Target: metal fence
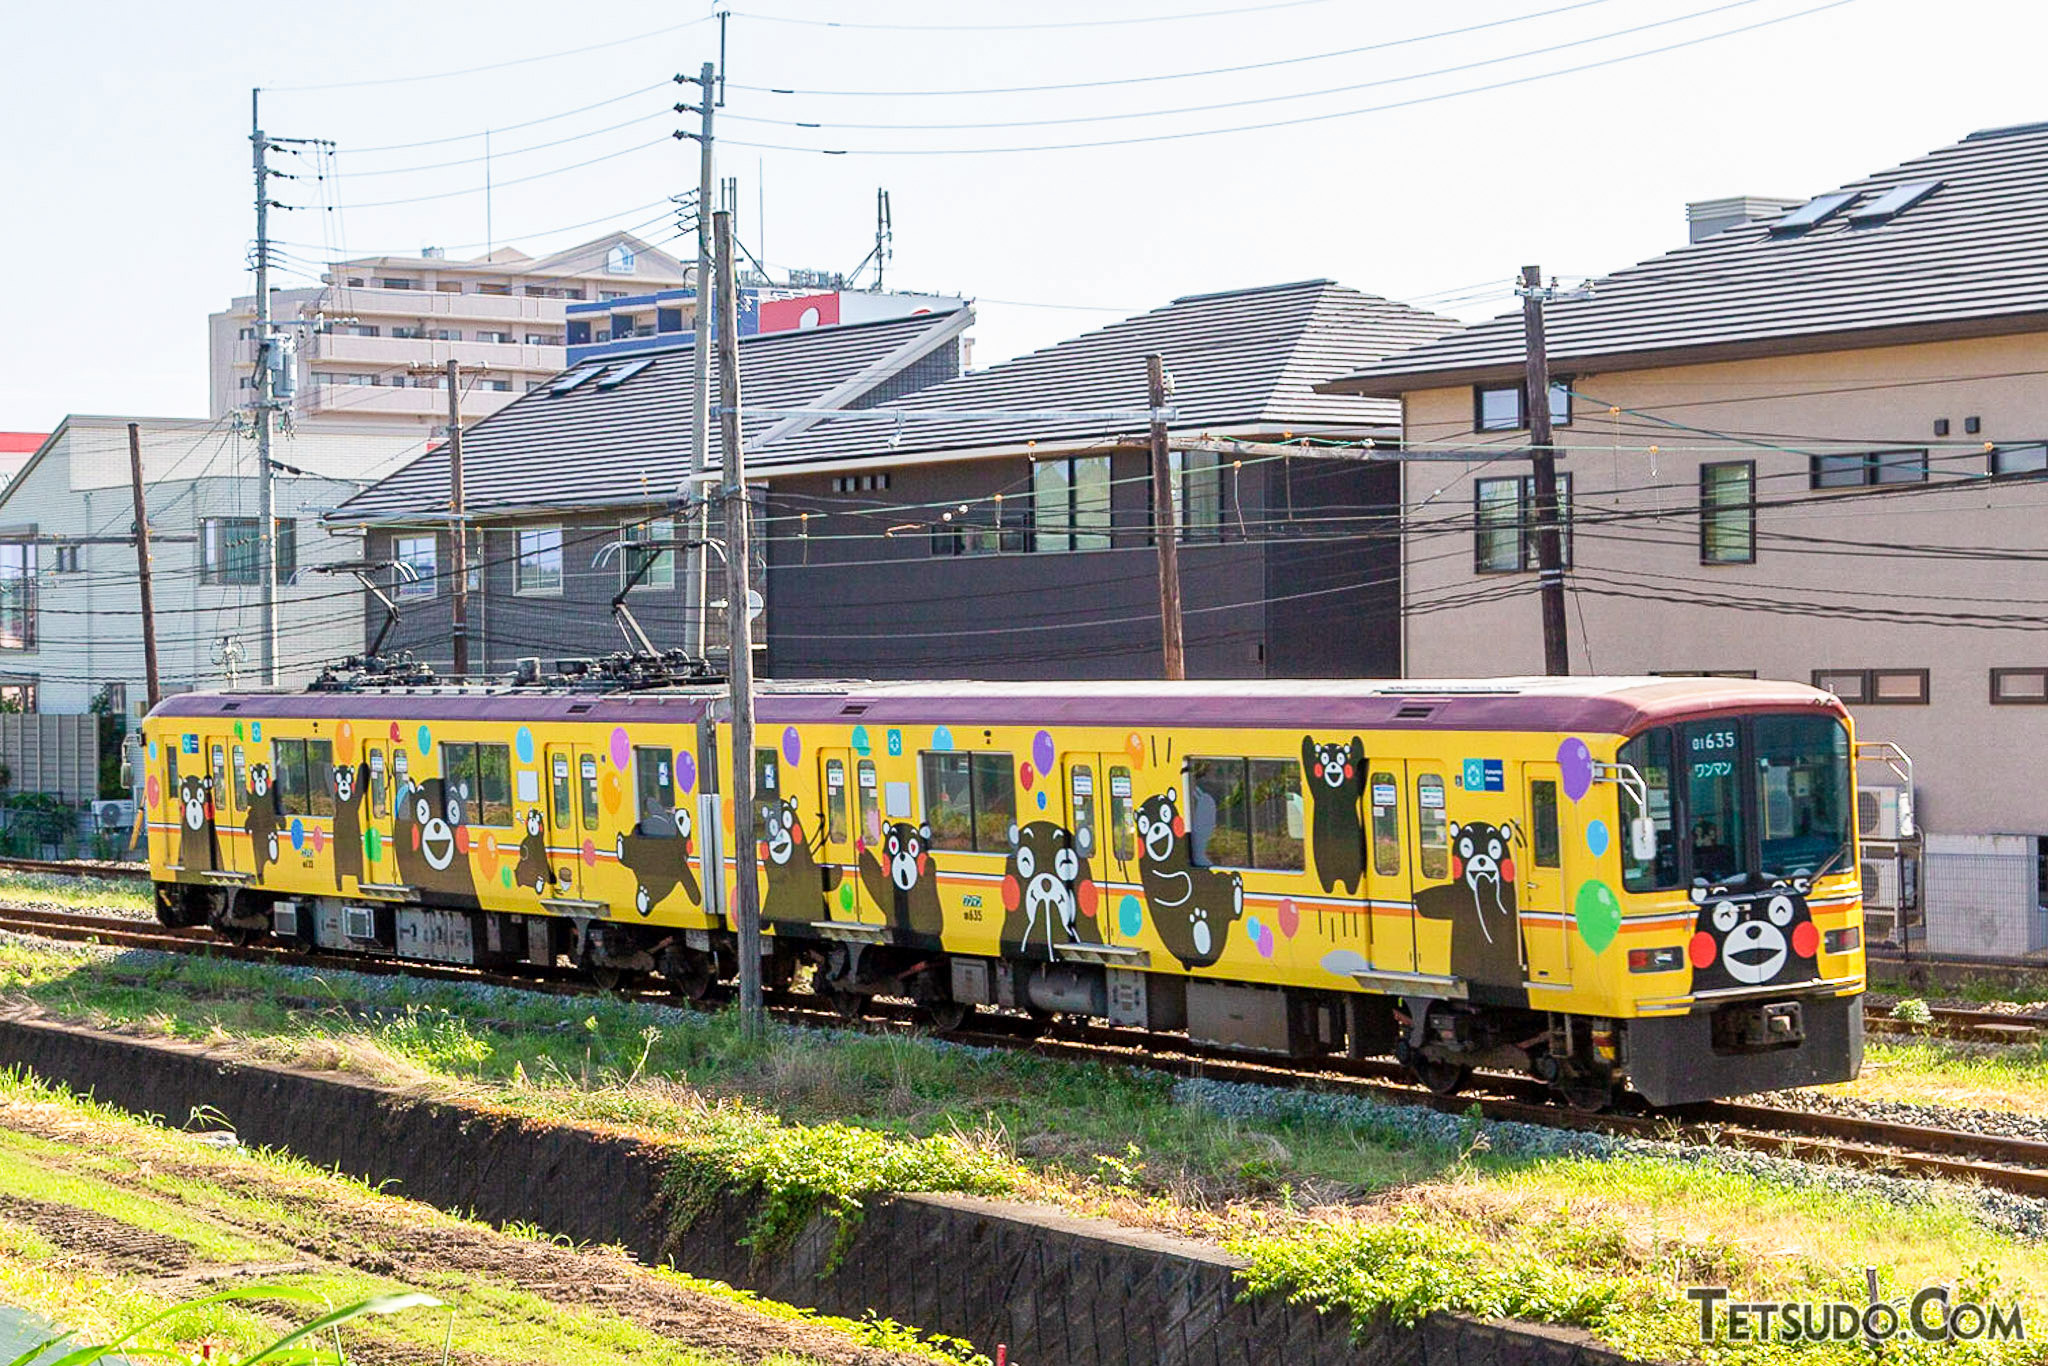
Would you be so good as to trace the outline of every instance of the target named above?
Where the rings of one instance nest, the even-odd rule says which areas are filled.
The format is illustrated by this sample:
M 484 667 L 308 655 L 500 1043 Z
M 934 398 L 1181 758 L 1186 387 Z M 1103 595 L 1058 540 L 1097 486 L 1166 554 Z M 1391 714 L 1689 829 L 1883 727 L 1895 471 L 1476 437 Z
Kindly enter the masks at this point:
M 99 756 L 98 717 L 91 714 L 0 714 L 0 761 L 9 772 L 9 793 L 44 793 L 68 802 L 87 802 L 97 797 Z
M 2013 958 L 2048 950 L 2048 910 L 2042 909 L 2039 887 L 2039 856 L 2032 836 L 1928 836 L 1921 864 L 1927 952 L 1938 955 Z

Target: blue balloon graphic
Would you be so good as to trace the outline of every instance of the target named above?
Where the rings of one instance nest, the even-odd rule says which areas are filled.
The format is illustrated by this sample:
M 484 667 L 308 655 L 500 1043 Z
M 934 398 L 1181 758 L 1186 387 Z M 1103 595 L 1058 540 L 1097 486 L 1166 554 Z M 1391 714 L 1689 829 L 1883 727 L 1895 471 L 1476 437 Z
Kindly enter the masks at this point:
M 1596 819 L 1589 823 L 1586 829 L 1586 842 L 1591 853 L 1596 857 L 1603 856 L 1609 846 L 1609 831 L 1603 821 Z
M 851 733 L 851 746 L 858 755 L 867 756 L 870 752 L 870 738 L 864 726 L 856 726 Z
M 953 740 L 949 729 L 941 725 L 933 731 L 932 745 L 935 750 L 945 751 L 953 748 Z
M 1038 807 L 1043 811 L 1048 805 L 1046 793 L 1041 789 L 1036 795 Z
M 416 739 L 419 751 L 424 756 L 430 753 L 431 747 L 431 735 L 429 727 L 423 724 L 418 729 Z
M 156 759 L 158 755 L 157 741 L 151 740 L 149 744 L 149 755 L 152 760 Z
M 521 763 L 533 763 L 535 758 L 535 747 L 533 734 L 529 728 L 522 726 L 516 731 L 515 740 L 517 757 Z
M 1126 893 L 1121 899 L 1118 908 L 1118 930 L 1126 938 L 1135 938 L 1142 930 L 1142 910 L 1138 897 Z
M 305 840 L 305 830 L 302 820 L 294 819 L 290 828 L 290 837 L 294 849 L 303 849 Z

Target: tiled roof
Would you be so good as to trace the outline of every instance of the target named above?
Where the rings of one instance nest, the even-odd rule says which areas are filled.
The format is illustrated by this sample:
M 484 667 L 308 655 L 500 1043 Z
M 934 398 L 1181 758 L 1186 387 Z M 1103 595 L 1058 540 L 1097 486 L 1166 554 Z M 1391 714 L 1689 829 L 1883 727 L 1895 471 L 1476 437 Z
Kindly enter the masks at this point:
M 466 507 L 475 516 L 535 507 L 567 507 L 663 500 L 674 495 L 689 469 L 693 380 L 691 351 L 680 348 L 587 363 L 603 370 L 565 393 L 552 393 L 549 384 L 528 393 L 463 433 Z M 971 308 L 909 318 L 745 337 L 740 342 L 743 411 L 774 407 L 856 406 L 865 394 L 952 340 L 973 320 Z M 445 514 L 449 504 L 449 468 L 446 451 L 436 448 L 344 504 L 327 520 L 348 525 Z M 747 415 L 742 430 L 750 443 L 775 423 Z M 611 388 L 604 382 L 645 361 L 653 362 Z M 711 460 L 719 460 L 718 422 L 713 418 Z M 714 400 L 719 369 L 713 356 Z
M 2048 123 L 1979 132 L 1949 147 L 1842 186 L 1850 201 L 1809 229 L 1772 231 L 1798 209 L 1736 226 L 1594 282 L 1592 298 L 1554 301 L 1545 310 L 1551 367 L 1607 370 L 2048 327 Z M 1518 372 L 1524 355 L 1520 309 L 1359 368 L 1327 388 L 1348 393 L 1390 395 L 1430 385 Z M 1938 181 L 1932 193 L 1886 220 L 1858 223 L 1853 216 L 1894 186 Z
M 988 412 L 1142 410 L 1148 402 L 1146 356 L 1160 352 L 1174 381 L 1175 430 L 1262 429 L 1395 433 L 1399 412 L 1392 402 L 1321 394 L 1315 386 L 1381 355 L 1434 337 L 1457 325 L 1450 320 L 1324 280 L 1185 297 L 1161 308 L 890 401 L 893 409 Z M 898 425 L 828 419 L 768 443 L 749 457 L 750 467 L 768 469 L 877 456 L 890 457 L 1039 443 L 1083 442 L 1141 433 L 1144 426 L 1091 420 L 997 418 L 910 420 Z

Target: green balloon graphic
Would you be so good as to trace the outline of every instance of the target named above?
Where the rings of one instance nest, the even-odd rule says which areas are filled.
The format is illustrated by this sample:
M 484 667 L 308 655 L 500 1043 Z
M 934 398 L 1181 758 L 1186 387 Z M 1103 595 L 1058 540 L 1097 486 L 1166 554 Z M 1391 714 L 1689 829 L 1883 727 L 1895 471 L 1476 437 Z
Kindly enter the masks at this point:
M 838 898 L 841 907 L 848 910 L 852 909 L 854 904 L 854 896 L 852 888 L 849 884 L 842 883 L 839 889 Z
M 380 857 L 381 839 L 379 832 L 373 828 L 364 831 L 363 841 L 366 852 L 369 858 L 374 860 Z
M 1614 940 L 1621 925 L 1621 908 L 1615 893 L 1602 881 L 1595 879 L 1582 884 L 1577 893 L 1574 906 L 1579 934 L 1596 955 L 1603 952 Z

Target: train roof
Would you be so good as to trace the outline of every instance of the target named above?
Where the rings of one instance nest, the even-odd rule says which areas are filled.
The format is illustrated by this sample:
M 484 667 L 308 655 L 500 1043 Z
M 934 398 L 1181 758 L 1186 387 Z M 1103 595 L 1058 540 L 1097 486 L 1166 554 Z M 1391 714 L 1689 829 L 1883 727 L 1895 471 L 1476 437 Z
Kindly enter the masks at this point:
M 1833 695 L 1798 683 L 1703 677 L 1515 677 L 1453 680 L 1221 680 L 812 682 L 766 680 L 756 687 L 756 717 L 762 723 L 867 724 L 1179 726 L 1380 729 L 1513 730 L 1625 734 L 1679 719 L 1732 711 L 1814 709 L 1845 717 L 1846 711 Z M 608 693 L 504 686 L 446 685 L 319 692 L 255 690 L 179 694 L 164 700 L 155 714 L 166 718 L 255 717 L 626 722 L 692 722 L 723 714 L 724 687 L 709 686 Z

